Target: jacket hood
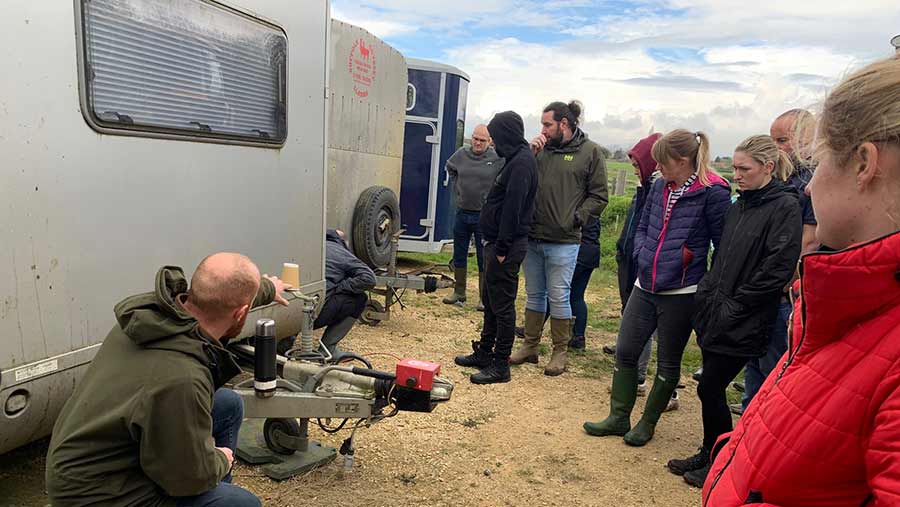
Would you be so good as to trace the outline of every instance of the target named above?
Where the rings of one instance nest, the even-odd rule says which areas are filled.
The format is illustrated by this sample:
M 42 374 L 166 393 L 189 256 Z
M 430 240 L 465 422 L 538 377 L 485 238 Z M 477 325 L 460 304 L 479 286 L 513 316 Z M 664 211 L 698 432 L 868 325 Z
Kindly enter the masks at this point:
M 122 329 L 136 344 L 145 345 L 167 337 L 191 332 L 197 325 L 197 321 L 181 307 L 177 300 L 178 295 L 188 292 L 188 283 L 181 268 L 173 266 L 163 266 L 156 274 L 155 291 L 126 298 L 117 304 L 114 309 L 117 321 Z
M 527 149 L 528 143 L 524 137 L 524 125 L 521 117 L 513 111 L 506 111 L 497 114 L 492 118 L 487 127 L 494 144 L 495 150 L 499 156 L 508 159 L 520 149 Z
M 580 128 L 576 128 L 572 138 L 565 144 L 558 146 L 546 146 L 545 148 L 548 152 L 563 153 L 573 153 L 578 151 L 585 142 L 589 139 L 587 134 L 583 132 Z
M 209 368 L 216 388 L 220 387 L 229 379 L 235 376 L 240 370 L 231 353 L 226 350 L 221 342 L 208 338 L 201 333 L 196 319 L 184 310 L 177 301 L 178 296 L 187 292 L 188 283 L 181 267 L 165 266 L 158 270 L 154 291 L 129 297 L 118 303 L 113 309 L 118 323 L 123 332 L 137 345 L 147 348 L 176 351 L 192 356 Z
M 654 133 L 640 140 L 627 154 L 638 162 L 639 169 L 642 186 L 650 182 L 652 176 L 656 169 L 657 163 L 651 156 L 652 147 L 657 140 L 663 136 L 659 133 Z

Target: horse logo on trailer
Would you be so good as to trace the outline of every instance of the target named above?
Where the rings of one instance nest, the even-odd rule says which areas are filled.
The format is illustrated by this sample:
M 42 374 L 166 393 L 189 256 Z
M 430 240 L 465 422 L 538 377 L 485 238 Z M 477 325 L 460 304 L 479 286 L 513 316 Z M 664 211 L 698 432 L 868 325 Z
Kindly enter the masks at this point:
M 350 52 L 348 62 L 348 69 L 354 84 L 354 91 L 358 97 L 364 98 L 369 95 L 369 90 L 374 83 L 376 76 L 376 56 L 374 46 L 370 43 L 367 45 L 362 37 L 355 40 Z

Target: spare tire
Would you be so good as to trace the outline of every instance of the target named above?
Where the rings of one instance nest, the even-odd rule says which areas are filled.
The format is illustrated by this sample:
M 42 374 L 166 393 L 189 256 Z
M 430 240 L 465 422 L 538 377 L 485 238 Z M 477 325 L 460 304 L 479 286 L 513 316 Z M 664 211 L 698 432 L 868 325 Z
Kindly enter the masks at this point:
M 391 260 L 391 241 L 394 234 L 400 229 L 400 211 L 397 197 L 392 189 L 382 186 L 372 186 L 363 191 L 358 199 L 353 215 L 352 226 L 352 247 L 357 257 L 374 269 L 387 267 Z

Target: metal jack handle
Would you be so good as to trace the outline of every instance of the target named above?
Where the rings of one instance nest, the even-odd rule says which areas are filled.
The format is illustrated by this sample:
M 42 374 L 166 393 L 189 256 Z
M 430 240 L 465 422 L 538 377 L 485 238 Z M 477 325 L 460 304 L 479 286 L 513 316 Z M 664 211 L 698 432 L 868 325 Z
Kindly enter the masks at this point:
M 318 296 L 308 296 L 297 290 L 291 291 L 302 305 L 302 312 L 300 336 L 300 354 L 303 355 L 313 354 L 318 348 L 313 335 L 313 331 L 315 316 L 315 312 L 318 305 Z

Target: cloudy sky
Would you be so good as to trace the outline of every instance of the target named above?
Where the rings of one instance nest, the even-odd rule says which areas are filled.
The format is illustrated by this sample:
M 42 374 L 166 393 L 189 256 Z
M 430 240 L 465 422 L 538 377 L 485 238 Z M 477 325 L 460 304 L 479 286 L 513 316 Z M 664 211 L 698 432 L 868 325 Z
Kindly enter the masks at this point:
M 333 16 L 363 27 L 395 46 L 406 56 L 436 60 L 458 66 L 471 76 L 467 114 L 469 128 L 500 110 L 513 109 L 526 118 L 526 136 L 538 134 L 540 109 L 552 100 L 580 99 L 585 105 L 585 132 L 604 145 L 629 147 L 652 129 L 663 132 L 678 127 L 705 131 L 711 136 L 715 154 L 727 155 L 746 136 L 767 131 L 772 118 L 789 107 L 816 107 L 836 80 L 867 61 L 892 54 L 889 39 L 900 32 L 900 9 L 896 0 L 861 0 L 854 2 L 831 0 L 674 0 L 669 2 L 653 0 L 333 0 Z

